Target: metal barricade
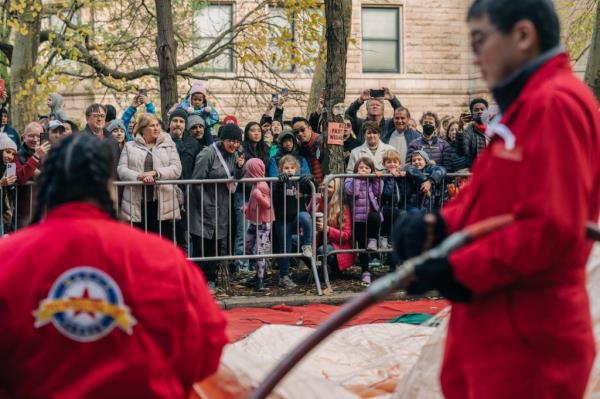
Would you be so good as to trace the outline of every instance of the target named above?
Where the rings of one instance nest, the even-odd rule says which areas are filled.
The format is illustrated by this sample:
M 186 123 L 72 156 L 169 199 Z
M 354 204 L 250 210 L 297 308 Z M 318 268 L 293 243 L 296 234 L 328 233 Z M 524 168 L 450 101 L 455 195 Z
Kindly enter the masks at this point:
M 186 247 L 188 259 L 197 262 L 209 262 L 293 258 L 301 257 L 307 259 L 301 251 L 302 246 L 298 245 L 298 251 L 286 253 L 288 230 L 284 227 L 283 237 L 276 237 L 283 240 L 282 253 L 275 253 L 273 246 L 274 238 L 274 229 L 272 224 L 269 235 L 271 246 L 271 253 L 253 254 L 248 251 L 246 240 L 243 240 L 241 252 L 235 245 L 233 231 L 235 227 L 234 212 L 243 210 L 234 208 L 233 199 L 234 195 L 241 195 L 244 203 L 251 190 L 249 186 L 253 183 L 262 182 L 269 184 L 271 191 L 271 207 L 277 199 L 273 198 L 273 185 L 279 183 L 278 178 L 254 178 L 237 180 L 221 179 L 191 180 L 169 180 L 157 181 L 152 186 L 139 181 L 123 181 L 115 182 L 115 194 L 121 198 L 129 189 L 129 198 L 140 197 L 135 190 L 141 190 L 141 203 L 143 215 L 139 221 L 130 216 L 135 214 L 134 204 L 130 201 L 128 205 L 129 209 L 123 209 L 123 199 L 119 200 L 118 215 L 128 215 L 129 223 L 149 232 L 148 199 L 148 186 L 157 189 L 156 200 L 160 214 L 163 191 L 159 187 L 167 185 L 172 187 L 171 194 L 167 201 L 171 203 L 172 221 L 165 226 L 170 230 L 167 234 L 163 229 L 164 221 L 157 223 L 158 229 L 157 234 L 166 236 L 176 244 Z M 311 240 L 312 256 L 308 257 L 312 273 L 314 277 L 318 295 L 323 294 L 315 259 L 316 235 L 314 234 L 315 220 L 315 213 L 314 209 L 309 213 L 313 232 Z M 227 195 L 227 203 L 223 204 L 219 203 L 218 187 L 227 189 L 227 184 L 237 183 L 240 189 Z M 177 236 L 176 213 L 175 209 L 179 206 L 183 207 L 185 239 Z M 193 234 L 204 239 L 191 240 L 191 212 L 200 212 L 195 217 L 196 221 L 200 221 L 200 235 Z M 220 232 L 219 207 L 227 206 L 227 232 Z M 204 201 L 214 193 L 214 215 L 205 215 Z M 296 218 L 295 234 L 300 240 L 301 232 L 299 218 Z M 309 185 L 311 198 L 315 197 L 316 191 L 315 185 L 310 181 Z M 242 233 L 245 237 L 248 222 L 242 215 L 243 224 Z M 299 177 L 291 177 L 290 181 L 298 186 Z M 208 225 L 213 222 L 214 232 L 206 231 Z M 301 212 L 300 199 L 298 195 L 297 200 L 297 212 Z M 210 244 L 215 248 L 206 248 L 206 240 L 215 241 Z M 284 219 L 287 215 L 287 204 L 284 200 Z M 258 247 L 258 234 L 256 234 L 254 248 Z M 223 243 L 227 248 L 224 255 L 222 249 Z M 191 241 L 202 248 L 191 249 L 195 244 Z M 180 190 L 181 198 L 177 198 L 177 191 Z M 123 187 L 121 193 L 118 187 Z
M 355 216 L 357 215 L 356 201 L 349 196 L 345 189 L 335 190 L 341 198 L 338 198 L 338 203 L 342 205 L 342 217 L 336 228 L 343 229 L 344 219 L 344 206 L 349 206 L 352 219 L 352 236 L 350 242 L 350 248 L 341 248 L 349 243 L 344 243 L 342 234 L 339 235 L 339 240 L 336 244 L 337 248 L 330 249 L 328 244 L 333 244 L 326 233 L 322 233 L 322 254 L 323 276 L 325 284 L 330 287 L 330 281 L 328 267 L 329 256 L 335 256 L 342 253 L 350 253 L 365 257 L 369 253 L 382 255 L 392 253 L 391 240 L 393 233 L 393 227 L 399 218 L 405 213 L 410 210 L 407 203 L 408 187 L 407 177 L 395 177 L 403 182 L 401 192 L 397 193 L 398 204 L 402 204 L 401 208 L 394 203 L 387 205 L 382 204 L 383 184 L 383 178 L 394 177 L 390 174 L 371 174 L 367 175 L 349 174 L 326 175 L 323 182 L 323 224 L 329 224 L 329 204 L 330 200 L 327 194 L 327 188 L 332 181 L 345 188 L 346 179 L 350 178 L 354 179 L 359 178 L 366 179 L 367 187 L 375 179 L 381 179 L 382 191 L 377 196 L 379 208 L 376 212 L 381 215 L 376 238 L 377 246 L 376 250 L 366 252 L 366 242 L 370 238 L 368 234 L 369 226 L 366 222 L 360 227 L 366 230 L 359 235 L 363 242 L 357 242 L 357 233 Z M 470 178 L 470 173 L 447 173 L 438 186 L 434 195 L 439 197 L 439 208 L 441 208 L 447 200 L 448 195 L 446 190 L 448 182 L 460 178 Z M 436 200 L 432 200 L 424 207 L 419 207 L 420 211 L 432 211 L 436 209 Z M 372 210 L 368 200 L 363 210 L 367 217 Z M 387 237 L 381 234 L 385 226 Z M 387 264 L 391 267 L 391 263 L 388 258 Z M 387 240 L 382 240 L 384 236 Z

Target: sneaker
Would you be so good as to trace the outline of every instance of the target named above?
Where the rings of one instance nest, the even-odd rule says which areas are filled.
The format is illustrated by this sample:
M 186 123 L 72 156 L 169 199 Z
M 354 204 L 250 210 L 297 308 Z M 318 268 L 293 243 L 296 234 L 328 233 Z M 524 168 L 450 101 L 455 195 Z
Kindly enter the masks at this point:
M 312 251 L 312 247 L 309 245 L 304 245 L 301 247 L 303 256 L 306 257 L 311 258 L 313 254 Z
M 295 288 L 297 285 L 293 282 L 289 276 L 284 276 L 283 278 L 279 278 L 279 282 L 278 283 L 279 287 L 287 289 Z
M 371 273 L 369 272 L 364 272 L 363 274 L 362 272 L 361 282 L 367 286 L 371 284 Z
M 256 291 L 260 292 L 265 291 L 264 283 L 264 279 L 262 278 L 257 278 L 255 289 Z
M 216 286 L 215 282 L 211 281 L 208 281 L 207 285 L 210 292 L 213 293 L 216 291 Z
M 383 249 L 390 249 L 391 247 L 390 243 L 389 242 L 388 237 L 381 237 L 380 242 L 380 247 Z
M 365 248 L 369 251 L 377 251 L 378 247 L 377 246 L 377 240 L 375 239 L 369 239 L 368 241 L 367 248 Z

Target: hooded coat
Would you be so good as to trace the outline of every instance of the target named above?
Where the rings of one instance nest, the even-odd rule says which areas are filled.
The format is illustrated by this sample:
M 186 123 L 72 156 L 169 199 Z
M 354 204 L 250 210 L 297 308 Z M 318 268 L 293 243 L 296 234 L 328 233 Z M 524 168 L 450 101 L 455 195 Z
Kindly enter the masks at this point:
M 144 172 L 144 162 L 148 153 L 152 155 L 154 169 L 158 174 L 156 180 L 174 180 L 179 178 L 181 174 L 181 163 L 174 143 L 169 135 L 163 132 L 158 138 L 155 146 L 151 150 L 147 148 L 142 135 L 138 134 L 133 141 L 126 143 L 121 154 L 117 170 L 121 181 L 136 181 L 139 174 Z M 154 186 L 154 200 L 158 201 L 158 220 L 180 220 L 180 203 L 176 185 L 162 184 Z M 120 211 L 123 217 L 136 223 L 141 222 L 141 217 L 144 186 L 139 186 L 126 187 L 123 193 L 123 198 Z
M 63 96 L 57 93 L 53 93 L 49 95 L 51 99 L 50 111 L 49 116 L 54 116 L 62 122 L 68 120 L 68 116 L 66 114 L 62 109 L 62 106 L 64 101 Z
M 178 106 L 185 110 L 190 114 L 195 114 L 201 116 L 205 122 L 205 132 L 211 135 L 212 127 L 219 122 L 219 116 L 217 110 L 213 107 L 209 106 L 207 98 L 207 92 L 202 82 L 195 82 L 192 86 L 189 93 Z M 194 93 L 203 93 L 206 102 L 198 109 L 194 109 L 191 104 L 191 99 Z
M 452 233 L 490 217 L 509 213 L 515 218 L 510 225 L 485 236 L 453 252 L 449 257 L 454 278 L 473 292 L 472 300 L 467 303 L 453 303 L 441 374 L 442 390 L 446 398 L 583 398 L 595 354 L 595 348 L 586 283 L 585 267 L 592 245 L 585 235 L 585 223 L 589 220 L 597 222 L 600 208 L 600 135 L 599 105 L 590 90 L 572 72 L 568 55 L 554 48 L 511 75 L 511 79 L 494 89 L 494 97 L 502 112 L 499 122 L 505 126 L 504 137 L 495 134 L 473 165 L 473 174 L 469 184 L 442 211 L 448 232 Z
M 281 132 L 281 134 L 277 145 L 278 149 L 274 156 L 269 159 L 267 171 L 267 177 L 275 177 L 279 175 L 279 160 L 285 155 L 291 154 L 297 159 L 300 164 L 300 174 L 305 175 L 310 175 L 311 173 L 309 166 L 305 158 L 299 154 L 298 144 L 296 139 L 293 133 L 288 131 Z M 293 142 L 293 147 L 291 151 L 288 151 L 282 147 L 281 143 L 285 137 L 291 137 Z
M 254 224 L 269 223 L 274 220 L 274 215 L 271 203 L 271 191 L 267 182 L 258 182 L 253 184 L 249 199 L 245 211 L 245 218 Z M 247 161 L 246 166 L 246 178 L 260 178 L 265 177 L 265 167 L 263 162 L 258 158 L 254 158 Z
M 383 190 L 383 181 L 378 178 L 360 179 L 362 178 L 346 178 L 345 183 L 344 190 L 349 199 L 349 203 L 353 210 L 355 222 L 366 222 L 370 212 L 378 212 L 382 221 L 381 210 L 379 199 Z

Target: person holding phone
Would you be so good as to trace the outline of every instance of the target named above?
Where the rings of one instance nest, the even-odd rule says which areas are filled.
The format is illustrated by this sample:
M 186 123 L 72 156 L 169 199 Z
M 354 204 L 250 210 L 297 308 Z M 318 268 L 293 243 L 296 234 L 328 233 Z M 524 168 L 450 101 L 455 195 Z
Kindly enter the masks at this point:
M 156 115 L 156 110 L 155 106 L 149 97 L 145 89 L 141 88 L 133 99 L 131 104 L 123 113 L 120 118 L 125 126 L 125 142 L 134 140 L 133 139 L 132 133 L 135 126 L 135 115 L 138 109 L 141 105 L 145 105 L 146 113 Z
M 384 100 L 390 102 L 394 110 L 401 106 L 401 104 L 397 97 L 392 94 L 389 88 L 383 87 L 378 89 L 364 89 L 358 99 L 351 104 L 346 111 L 346 115 L 352 119 L 355 131 L 359 133 L 358 139 L 363 143 L 364 139 L 362 135 L 362 126 L 365 121 L 371 121 L 379 124 L 381 132 L 388 132 L 389 126 L 393 125 L 393 118 L 386 119 L 384 116 L 385 107 Z M 367 112 L 367 119 L 356 117 L 360 107 L 366 102 Z
M 481 151 L 485 148 L 487 141 L 485 134 L 487 127 L 487 121 L 483 121 L 483 114 L 488 110 L 489 104 L 484 98 L 476 98 L 471 101 L 469 106 L 470 114 L 462 114 L 459 120 L 458 131 L 456 137 L 456 145 L 457 155 L 465 157 L 468 169 L 472 166 L 473 162 Z
M 17 181 L 16 170 L 16 165 L 14 162 L 17 152 L 17 146 L 7 134 L 0 133 L 0 154 L 1 158 L 0 167 L 0 201 L 2 201 L 2 213 L 0 223 L 0 236 L 8 232 L 12 231 L 12 221 L 14 209 L 14 203 L 15 189 L 14 185 Z

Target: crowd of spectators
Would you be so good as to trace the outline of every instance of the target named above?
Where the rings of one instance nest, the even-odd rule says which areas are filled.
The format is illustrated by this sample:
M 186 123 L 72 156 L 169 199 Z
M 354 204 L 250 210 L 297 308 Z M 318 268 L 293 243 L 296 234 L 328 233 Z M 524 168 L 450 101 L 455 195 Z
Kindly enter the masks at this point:
M 234 116 L 220 117 L 216 109 L 210 105 L 206 88 L 201 82 L 195 82 L 183 100 L 170 109 L 166 127 L 156 115 L 156 108 L 146 93 L 141 90 L 119 117 L 112 105 L 92 104 L 85 111 L 85 126 L 79 128 L 62 109 L 63 97 L 57 93 L 49 95 L 47 101 L 49 112 L 26 125 L 21 133 L 11 127 L 7 108 L 0 108 L 0 177 L 2 209 L 1 227 L 4 235 L 22 227 L 31 217 L 34 186 L 25 184 L 36 179 L 50 149 L 61 137 L 73 134 L 93 135 L 110 147 L 115 160 L 115 180 L 139 183 L 119 186 L 115 193 L 117 207 L 123 220 L 174 241 L 194 258 L 209 258 L 222 254 L 243 256 L 231 264 L 233 271 L 256 270 L 256 290 L 265 290 L 265 261 L 256 257 L 249 261 L 242 258 L 247 254 L 263 255 L 270 244 L 274 253 L 298 253 L 305 257 L 313 257 L 312 236 L 316 234 L 317 254 L 321 255 L 326 240 L 327 252 L 356 249 L 361 251 L 336 252 L 325 260 L 335 277 L 354 264 L 357 252 L 364 285 L 372 283 L 369 267 L 372 254 L 389 247 L 393 225 L 404 213 L 436 210 L 459 190 L 465 179 L 447 178 L 447 173 L 468 172 L 478 153 L 487 145 L 486 128 L 491 118 L 486 99 L 477 98 L 470 102 L 469 111 L 455 118 L 426 111 L 416 123 L 409 109 L 387 88 L 380 88 L 384 96 L 375 98 L 366 90 L 348 107 L 343 118 L 345 171 L 352 177 L 325 180 L 326 137 L 321 130 L 324 105 L 321 98 L 318 109 L 307 118 L 301 115 L 284 120 L 284 106 L 288 96 L 279 96 L 256 121 L 247 122 L 242 130 Z M 289 273 L 290 257 L 277 257 L 278 285 L 284 289 L 296 286 Z M 212 289 L 217 283 L 217 262 L 198 261 Z M 213 184 L 161 184 L 161 180 L 219 180 Z M 277 181 L 236 184 L 243 178 L 275 177 Z M 388 101 L 393 110 L 393 118 L 383 117 Z M 356 116 L 364 103 L 366 107 L 366 119 Z

